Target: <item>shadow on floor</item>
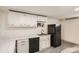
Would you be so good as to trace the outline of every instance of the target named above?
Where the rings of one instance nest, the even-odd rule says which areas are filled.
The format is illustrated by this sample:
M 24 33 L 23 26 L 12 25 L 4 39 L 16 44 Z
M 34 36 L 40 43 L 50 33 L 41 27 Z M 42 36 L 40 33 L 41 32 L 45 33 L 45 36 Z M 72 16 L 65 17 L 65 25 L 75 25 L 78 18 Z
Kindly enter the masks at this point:
M 51 47 L 42 51 L 36 52 L 39 53 L 59 53 L 64 49 L 70 47 L 76 46 L 76 44 L 71 43 L 64 41 L 63 40 L 61 46 L 54 48 L 55 47 Z

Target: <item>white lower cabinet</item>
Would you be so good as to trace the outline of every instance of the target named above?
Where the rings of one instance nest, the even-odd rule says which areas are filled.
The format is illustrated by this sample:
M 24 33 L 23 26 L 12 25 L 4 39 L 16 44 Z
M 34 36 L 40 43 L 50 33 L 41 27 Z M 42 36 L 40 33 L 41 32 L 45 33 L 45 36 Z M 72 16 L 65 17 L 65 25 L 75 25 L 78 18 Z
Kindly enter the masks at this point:
M 33 46 L 32 45 L 29 45 L 29 38 L 28 39 L 19 39 L 19 40 L 17 40 L 17 53 L 29 53 L 29 48 L 32 48 Z M 39 39 L 39 50 L 43 50 L 50 47 L 50 35 L 41 35 L 39 36 L 40 39 Z M 29 46 L 32 46 L 32 47 L 29 47 Z M 35 48 L 37 48 L 36 46 Z M 33 40 L 33 39 L 32 40 Z M 33 42 L 34 42 L 34 41 Z M 36 41 L 35 42 L 36 42 Z M 31 42 L 30 42 L 31 43 Z
M 28 53 L 29 51 L 29 43 L 28 39 L 19 39 L 21 40 L 17 40 L 17 53 Z
M 50 47 L 50 35 L 41 35 L 40 38 L 40 45 L 39 43 L 40 47 L 39 45 L 39 50 L 43 50 Z

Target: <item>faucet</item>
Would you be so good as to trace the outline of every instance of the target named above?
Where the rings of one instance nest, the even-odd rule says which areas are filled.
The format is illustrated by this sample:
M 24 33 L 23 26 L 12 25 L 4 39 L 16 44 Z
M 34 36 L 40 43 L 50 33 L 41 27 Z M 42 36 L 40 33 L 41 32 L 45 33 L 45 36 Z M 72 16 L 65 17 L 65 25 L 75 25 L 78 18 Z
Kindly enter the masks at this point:
M 44 34 L 44 30 L 42 28 L 41 33 L 42 34 Z

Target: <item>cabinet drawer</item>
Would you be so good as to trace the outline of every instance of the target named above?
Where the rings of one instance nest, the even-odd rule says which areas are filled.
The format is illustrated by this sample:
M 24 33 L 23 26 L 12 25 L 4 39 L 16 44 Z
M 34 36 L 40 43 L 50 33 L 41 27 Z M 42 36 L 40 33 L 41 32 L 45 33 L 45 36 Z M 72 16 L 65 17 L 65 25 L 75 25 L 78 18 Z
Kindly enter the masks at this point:
M 21 50 L 28 49 L 28 46 L 22 46 L 24 45 L 20 46 L 17 46 L 18 51 Z
M 44 41 L 40 43 L 40 50 L 42 50 L 46 48 L 46 42 Z
M 28 42 L 28 39 L 21 39 L 16 41 L 18 42 L 16 43 L 23 43 Z
M 46 35 L 47 36 L 42 36 L 40 37 L 40 41 L 50 40 L 50 36 Z
M 28 46 L 27 48 L 21 47 L 19 47 L 17 52 L 20 53 L 28 53 L 29 51 Z
M 29 48 L 29 46 L 27 42 L 26 43 L 22 44 L 24 43 L 21 44 L 17 44 L 17 52 L 21 53 L 22 51 L 22 53 L 27 52 L 28 52 Z
M 25 48 L 25 50 L 19 50 L 18 53 L 29 53 L 29 50 L 28 52 Z
M 26 46 L 30 43 L 26 42 L 21 42 L 23 43 L 18 43 L 17 46 Z
M 50 41 L 42 41 L 41 43 L 40 41 L 40 46 L 45 45 L 49 45 L 50 43 Z

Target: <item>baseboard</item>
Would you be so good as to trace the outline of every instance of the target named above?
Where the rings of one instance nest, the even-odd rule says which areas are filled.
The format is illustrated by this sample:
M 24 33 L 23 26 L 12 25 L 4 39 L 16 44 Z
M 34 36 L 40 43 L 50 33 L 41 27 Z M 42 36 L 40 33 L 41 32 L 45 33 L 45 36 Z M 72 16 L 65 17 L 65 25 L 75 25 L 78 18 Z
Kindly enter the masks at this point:
M 74 43 L 69 41 L 63 40 L 61 40 L 71 44 L 78 45 L 79 45 L 79 44 Z

